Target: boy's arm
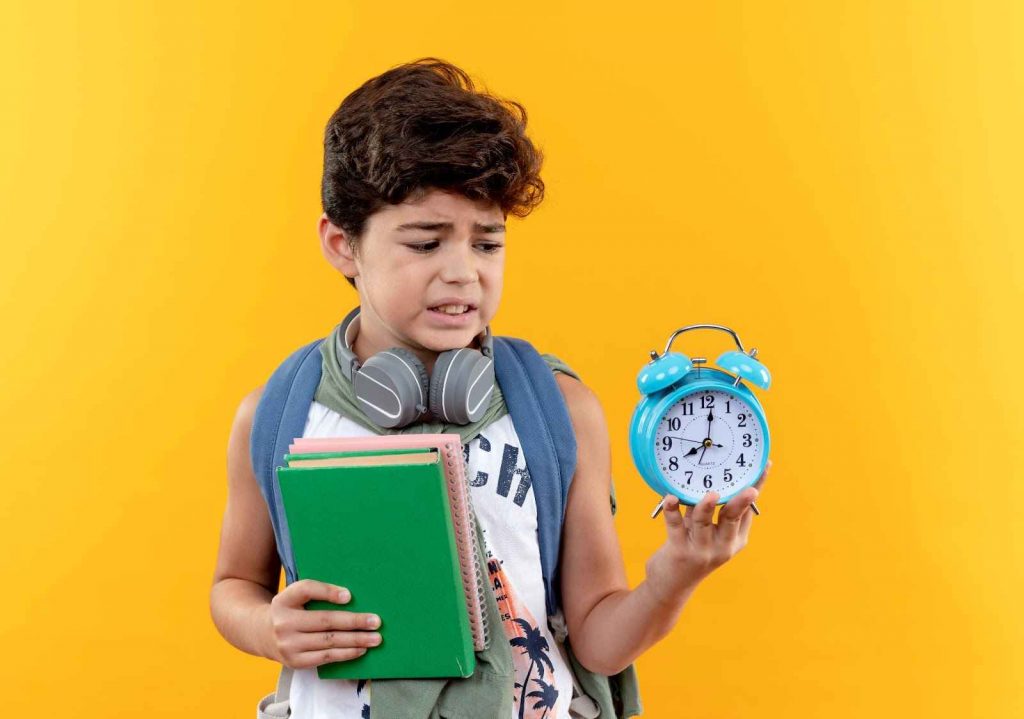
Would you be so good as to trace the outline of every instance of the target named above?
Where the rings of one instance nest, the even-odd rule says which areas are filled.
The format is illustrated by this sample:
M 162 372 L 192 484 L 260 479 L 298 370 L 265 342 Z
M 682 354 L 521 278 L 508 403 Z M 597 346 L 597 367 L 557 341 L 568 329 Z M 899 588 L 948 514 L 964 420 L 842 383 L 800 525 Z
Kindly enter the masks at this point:
M 249 448 L 253 417 L 263 389 L 262 385 L 245 397 L 238 408 L 230 433 L 227 462 L 228 493 L 221 531 L 220 545 L 210 596 L 211 615 L 218 630 L 231 644 L 248 653 L 270 658 L 270 652 L 266 645 L 266 632 L 260 631 L 266 624 L 265 617 L 258 619 L 255 614 L 266 613 L 278 589 L 281 569 L 272 526 L 267 508 L 252 470 Z
M 710 523 L 717 495 L 710 494 L 683 519 L 674 495 L 665 504 L 666 543 L 646 562 L 646 577 L 634 590 L 629 589 L 620 548 L 608 502 L 611 484 L 609 439 L 603 412 L 596 395 L 578 380 L 560 374 L 555 377 L 565 397 L 576 436 L 578 450 L 577 467 L 570 487 L 562 543 L 561 570 L 562 601 L 570 640 L 577 659 L 591 671 L 607 675 L 619 673 L 648 648 L 670 633 L 693 590 L 709 572 L 735 554 L 745 544 L 750 522 L 749 505 L 758 493 L 753 489 L 744 490 L 721 509 L 719 526 Z

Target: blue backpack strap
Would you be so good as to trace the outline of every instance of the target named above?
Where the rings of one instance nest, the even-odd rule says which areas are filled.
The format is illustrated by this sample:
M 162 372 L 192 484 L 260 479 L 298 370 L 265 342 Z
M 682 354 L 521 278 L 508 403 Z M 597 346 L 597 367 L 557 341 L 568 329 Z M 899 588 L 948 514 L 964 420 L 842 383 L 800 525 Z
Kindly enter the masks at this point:
M 575 470 L 577 454 L 575 434 L 563 396 L 550 367 L 529 343 L 522 339 L 500 336 L 494 338 L 495 374 L 526 456 L 537 507 L 539 548 L 548 614 L 553 616 L 561 606 L 558 571 L 561 534 L 569 489 Z
M 253 469 L 269 511 L 280 559 L 286 573 L 286 584 L 293 582 L 296 575 L 288 529 L 275 467 L 284 465 L 284 457 L 293 439 L 303 436 L 310 406 L 321 378 L 322 358 L 319 348 L 323 337 L 302 347 L 289 356 L 275 371 L 267 382 L 255 412 L 250 440 L 250 451 Z

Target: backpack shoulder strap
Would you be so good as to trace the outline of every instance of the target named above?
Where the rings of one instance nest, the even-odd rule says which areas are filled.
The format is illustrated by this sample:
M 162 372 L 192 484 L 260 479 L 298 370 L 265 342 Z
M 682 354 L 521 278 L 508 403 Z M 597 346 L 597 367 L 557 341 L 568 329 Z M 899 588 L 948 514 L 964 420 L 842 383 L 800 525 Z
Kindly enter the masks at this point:
M 575 470 L 577 449 L 574 431 L 565 401 L 552 370 L 530 343 L 518 338 L 500 336 L 494 338 L 494 362 L 495 374 L 526 456 L 537 507 L 539 548 L 548 614 L 554 615 L 561 605 L 558 581 L 558 562 L 562 527 L 569 489 Z
M 321 378 L 322 358 L 319 348 L 322 338 L 297 349 L 276 369 L 266 384 L 255 412 L 250 440 L 250 451 L 253 470 L 269 510 L 279 556 L 286 573 L 286 584 L 295 580 L 295 571 L 286 519 L 277 478 L 276 467 L 283 464 L 290 443 L 304 432 L 310 405 Z

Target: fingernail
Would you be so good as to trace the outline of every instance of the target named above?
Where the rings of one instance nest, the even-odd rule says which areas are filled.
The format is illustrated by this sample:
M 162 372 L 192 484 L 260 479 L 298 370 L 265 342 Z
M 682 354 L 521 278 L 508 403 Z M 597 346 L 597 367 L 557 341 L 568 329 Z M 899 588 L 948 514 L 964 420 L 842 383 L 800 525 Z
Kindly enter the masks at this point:
M 338 599 L 340 603 L 347 603 L 351 598 L 350 592 L 347 589 L 341 588 L 338 593 Z
M 369 641 L 370 643 L 375 646 L 380 644 L 381 640 L 381 636 L 378 634 L 370 636 Z
M 372 616 L 367 619 L 367 626 L 370 628 L 376 628 L 380 626 L 380 618 L 377 616 Z

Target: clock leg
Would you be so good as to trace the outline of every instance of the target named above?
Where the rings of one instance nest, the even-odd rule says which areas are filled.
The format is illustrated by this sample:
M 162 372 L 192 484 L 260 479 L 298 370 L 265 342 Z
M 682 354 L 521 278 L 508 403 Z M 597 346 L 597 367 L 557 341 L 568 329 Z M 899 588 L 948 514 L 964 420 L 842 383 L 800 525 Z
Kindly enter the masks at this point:
M 664 500 L 660 500 L 651 515 L 651 518 L 654 519 L 662 512 Z M 751 508 L 755 515 L 760 516 L 761 512 L 756 505 L 756 503 L 751 503 Z

